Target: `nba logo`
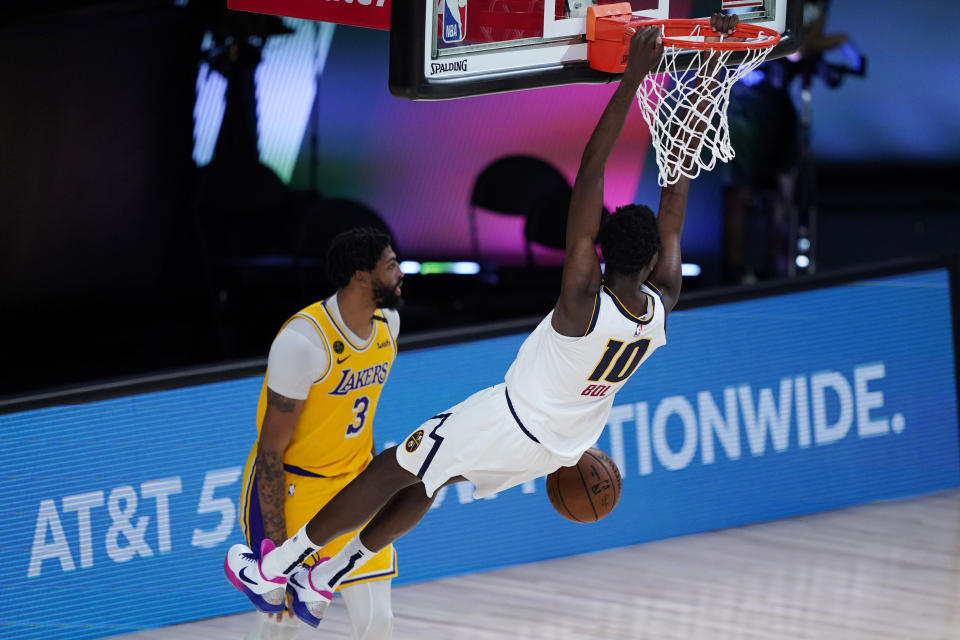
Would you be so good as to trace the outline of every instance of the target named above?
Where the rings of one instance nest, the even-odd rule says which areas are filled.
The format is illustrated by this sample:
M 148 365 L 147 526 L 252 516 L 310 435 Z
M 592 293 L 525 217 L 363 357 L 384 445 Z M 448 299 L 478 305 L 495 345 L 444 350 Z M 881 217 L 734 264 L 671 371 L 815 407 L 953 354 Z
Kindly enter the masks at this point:
M 467 9 L 467 0 L 440 0 L 443 4 L 442 37 L 443 42 L 447 43 L 451 43 L 463 41 L 465 37 Z

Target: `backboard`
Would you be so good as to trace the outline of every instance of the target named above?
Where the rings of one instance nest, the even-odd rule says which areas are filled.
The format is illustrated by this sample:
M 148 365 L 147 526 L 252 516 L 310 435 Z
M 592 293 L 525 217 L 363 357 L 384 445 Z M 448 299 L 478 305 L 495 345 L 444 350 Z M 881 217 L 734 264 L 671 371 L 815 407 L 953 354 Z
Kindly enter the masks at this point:
M 390 62 L 389 83 L 393 95 L 410 99 L 450 99 L 499 92 L 574 83 L 604 83 L 616 80 L 619 76 L 591 69 L 587 61 L 586 22 L 587 8 L 598 0 L 393 0 L 391 10 Z M 705 17 L 716 11 L 736 12 L 742 21 L 776 29 L 783 37 L 768 59 L 790 54 L 799 47 L 803 0 L 630 0 L 634 15 L 651 19 Z

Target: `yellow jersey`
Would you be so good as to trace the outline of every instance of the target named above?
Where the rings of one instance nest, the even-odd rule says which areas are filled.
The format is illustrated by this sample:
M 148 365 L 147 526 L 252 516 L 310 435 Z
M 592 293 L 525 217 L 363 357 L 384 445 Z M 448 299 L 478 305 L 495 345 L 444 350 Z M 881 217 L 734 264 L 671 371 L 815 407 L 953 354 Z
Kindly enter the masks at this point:
M 396 340 L 381 309 L 374 314 L 373 329 L 366 343 L 356 344 L 328 307 L 326 301 L 320 301 L 305 308 L 290 318 L 284 326 L 296 317 L 307 319 L 319 333 L 329 356 L 327 369 L 312 385 L 283 458 L 284 465 L 288 472 L 329 477 L 361 471 L 370 460 L 373 444 L 372 425 L 380 395 L 397 353 Z M 258 404 L 257 429 L 259 435 L 266 409 L 267 390 L 265 377 Z

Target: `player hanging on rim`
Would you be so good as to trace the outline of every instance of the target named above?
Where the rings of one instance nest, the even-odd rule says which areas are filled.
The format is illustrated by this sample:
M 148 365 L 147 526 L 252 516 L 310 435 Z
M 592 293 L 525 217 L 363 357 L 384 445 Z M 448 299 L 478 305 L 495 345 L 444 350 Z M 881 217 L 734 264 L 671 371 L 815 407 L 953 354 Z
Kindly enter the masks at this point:
M 399 317 L 396 311 L 402 277 L 389 235 L 370 229 L 354 229 L 335 236 L 327 253 L 327 277 L 338 289 L 335 294 L 298 312 L 284 324 L 270 348 L 267 371 L 258 406 L 258 437 L 248 457 L 241 498 L 241 526 L 249 546 L 264 554 L 296 531 L 370 462 L 373 453 L 372 424 L 380 393 L 395 357 Z M 393 635 L 389 580 L 397 573 L 393 547 L 387 544 L 364 566 L 346 576 L 340 585 L 353 629 L 353 640 L 387 640 Z M 262 640 L 293 640 L 300 625 L 284 607 L 282 590 L 255 604 L 259 610 L 278 615 L 263 616 L 247 637 Z M 354 535 L 346 532 L 320 549 L 323 554 L 337 553 Z M 249 584 L 249 572 L 238 572 L 236 576 L 239 588 Z
M 663 52 L 657 28 L 642 28 L 631 38 L 628 65 L 584 151 L 571 199 L 561 291 L 556 307 L 525 340 L 502 383 L 483 390 L 428 420 L 400 445 L 383 452 L 291 538 L 259 559 L 244 545 L 234 545 L 227 553 L 228 578 L 237 586 L 236 573 L 246 567 L 256 583 L 244 589 L 253 602 L 282 596 L 284 586 L 292 598 L 295 615 L 311 625 L 318 624 L 342 578 L 415 526 L 427 512 L 439 487 L 466 480 L 474 484 L 477 499 L 575 464 L 602 432 L 616 393 L 647 357 L 665 342 L 665 319 L 677 301 L 681 285 L 680 242 L 690 181 L 687 177 L 661 190 L 658 219 L 648 207 L 630 204 L 617 210 L 600 229 L 605 165 L 638 87 Z M 334 538 L 368 523 L 338 554 L 309 568 L 299 563 Z M 737 17 L 714 15 L 711 25 L 720 33 L 731 33 Z M 595 246 L 599 242 L 607 266 L 603 275 Z

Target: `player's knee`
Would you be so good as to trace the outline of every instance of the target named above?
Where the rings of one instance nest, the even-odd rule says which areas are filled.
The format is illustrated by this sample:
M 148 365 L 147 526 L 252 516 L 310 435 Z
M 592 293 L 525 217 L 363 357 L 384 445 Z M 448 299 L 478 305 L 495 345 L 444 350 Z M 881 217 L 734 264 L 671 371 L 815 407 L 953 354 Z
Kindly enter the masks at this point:
M 420 481 L 417 476 L 401 466 L 397 460 L 396 455 L 396 447 L 394 446 L 379 453 L 373 460 L 368 468 L 374 467 L 379 477 L 399 489 L 407 487 Z

